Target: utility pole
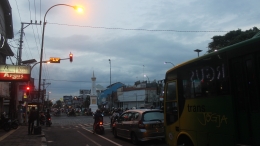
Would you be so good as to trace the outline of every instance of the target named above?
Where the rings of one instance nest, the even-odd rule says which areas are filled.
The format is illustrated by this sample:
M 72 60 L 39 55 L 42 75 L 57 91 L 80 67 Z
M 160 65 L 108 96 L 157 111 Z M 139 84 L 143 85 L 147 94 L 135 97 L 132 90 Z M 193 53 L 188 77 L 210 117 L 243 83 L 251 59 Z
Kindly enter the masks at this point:
M 17 54 L 18 56 L 17 55 L 18 63 L 16 64 L 21 65 L 22 57 L 22 47 L 23 39 L 24 29 L 30 25 L 41 25 L 41 20 L 40 23 L 36 23 L 38 22 L 36 20 L 35 23 L 32 23 L 32 21 L 29 23 L 25 22 L 21 22 L 21 28 L 20 32 L 21 30 L 20 34 L 19 49 L 19 53 Z M 24 24 L 28 24 L 25 26 L 24 28 Z
M 10 100 L 10 104 L 9 111 L 12 111 L 11 116 L 13 118 L 19 117 L 18 118 L 19 122 L 22 116 L 22 113 L 20 112 L 17 113 L 15 112 L 18 106 L 17 106 L 19 102 L 18 103 L 19 89 L 20 82 L 11 82 L 11 90 L 15 92 L 11 92 L 11 97 L 15 97 Z M 38 24 L 36 20 L 35 23 L 32 23 L 32 20 L 30 23 L 26 23 L 22 22 L 20 33 L 19 49 L 18 50 L 19 52 L 17 54 L 17 60 L 16 65 L 21 65 L 22 48 L 23 39 L 24 29 L 30 25 L 32 24 L 35 25 L 41 25 L 41 22 L 39 23 Z M 24 24 L 26 24 L 28 25 L 24 27 Z M 27 113 L 27 108 L 26 111 Z

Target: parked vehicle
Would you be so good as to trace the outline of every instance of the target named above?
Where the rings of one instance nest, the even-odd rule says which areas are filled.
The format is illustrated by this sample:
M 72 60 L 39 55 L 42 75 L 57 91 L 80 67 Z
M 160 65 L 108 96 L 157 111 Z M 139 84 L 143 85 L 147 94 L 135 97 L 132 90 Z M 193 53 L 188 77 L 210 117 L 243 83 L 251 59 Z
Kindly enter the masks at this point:
M 10 131 L 11 127 L 11 120 L 7 118 L 1 118 L 0 123 L 0 128 L 6 131 L 6 132 Z
M 13 129 L 17 129 L 19 127 L 19 123 L 18 119 L 13 119 L 15 120 L 11 120 L 11 128 Z
M 120 137 L 128 139 L 130 139 L 132 143 L 136 145 L 140 141 L 146 141 L 154 139 L 161 139 L 161 140 L 165 138 L 164 133 L 164 114 L 162 110 L 156 109 L 137 109 L 133 110 L 128 110 L 122 113 L 119 117 L 114 123 L 112 129 L 114 137 Z

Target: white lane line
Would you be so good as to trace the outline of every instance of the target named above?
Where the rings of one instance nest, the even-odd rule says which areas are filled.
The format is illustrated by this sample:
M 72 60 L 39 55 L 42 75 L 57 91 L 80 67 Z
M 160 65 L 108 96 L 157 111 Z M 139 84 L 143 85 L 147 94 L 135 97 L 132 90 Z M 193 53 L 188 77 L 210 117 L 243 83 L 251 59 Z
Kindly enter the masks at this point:
M 123 146 L 111 140 L 106 138 L 106 137 L 96 134 L 94 135 L 96 135 L 114 144 L 117 146 Z M 85 128 L 82 128 L 85 130 L 91 133 L 92 133 L 92 130 L 89 130 Z
M 97 145 L 98 146 L 103 146 L 99 144 L 92 140 L 88 137 L 86 136 L 82 133 L 78 131 L 77 132 L 79 133 L 90 141 Z

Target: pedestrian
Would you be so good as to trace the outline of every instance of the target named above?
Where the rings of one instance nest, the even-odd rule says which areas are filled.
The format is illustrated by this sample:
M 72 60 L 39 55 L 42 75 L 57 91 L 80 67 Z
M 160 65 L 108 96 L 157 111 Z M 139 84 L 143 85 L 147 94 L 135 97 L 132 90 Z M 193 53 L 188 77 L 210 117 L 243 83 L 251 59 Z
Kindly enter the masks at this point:
M 28 123 L 28 135 L 31 135 L 33 131 L 34 127 L 34 122 L 37 118 L 37 114 L 35 110 L 35 107 L 32 107 L 31 111 L 29 112 Z

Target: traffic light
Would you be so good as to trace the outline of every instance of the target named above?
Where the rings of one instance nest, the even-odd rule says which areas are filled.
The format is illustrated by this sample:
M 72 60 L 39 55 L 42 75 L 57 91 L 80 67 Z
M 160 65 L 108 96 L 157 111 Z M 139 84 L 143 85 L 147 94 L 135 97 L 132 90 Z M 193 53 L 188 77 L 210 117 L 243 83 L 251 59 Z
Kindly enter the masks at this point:
M 69 54 L 70 62 L 74 61 L 73 60 L 73 54 L 71 53 Z
M 26 88 L 26 95 L 28 96 L 30 92 L 30 87 L 28 85 Z
M 50 63 L 60 63 L 60 58 L 58 57 L 50 57 Z

